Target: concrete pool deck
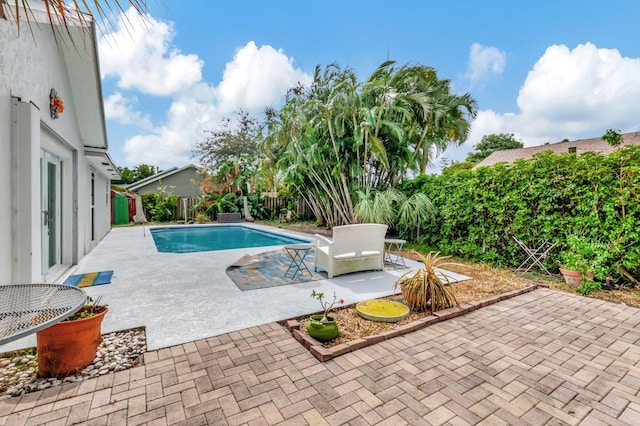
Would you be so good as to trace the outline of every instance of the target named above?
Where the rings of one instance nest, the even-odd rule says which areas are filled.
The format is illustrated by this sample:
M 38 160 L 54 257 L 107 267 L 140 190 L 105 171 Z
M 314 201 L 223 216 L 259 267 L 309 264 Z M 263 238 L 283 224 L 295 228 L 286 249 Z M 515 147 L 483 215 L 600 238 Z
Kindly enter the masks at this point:
M 87 294 L 94 298 L 102 297 L 101 303 L 109 305 L 110 311 L 105 318 L 102 328 L 103 333 L 145 326 L 148 350 L 163 348 L 319 311 L 320 306 L 317 300 L 310 297 L 311 289 L 330 295 L 334 292 L 348 304 L 393 294 L 393 284 L 407 269 L 376 271 L 343 275 L 330 279 L 242 292 L 226 274 L 226 267 L 245 254 L 255 254 L 280 248 L 276 246 L 193 253 L 158 253 L 148 227 L 125 227 L 113 229 L 70 273 L 84 273 L 108 270 L 114 271 L 111 284 L 85 288 Z M 0 352 L 35 346 L 35 334 L 1 347 Z M 255 224 L 242 225 L 295 237 L 312 240 L 314 236 Z M 407 260 L 407 265 L 414 269 L 421 264 Z

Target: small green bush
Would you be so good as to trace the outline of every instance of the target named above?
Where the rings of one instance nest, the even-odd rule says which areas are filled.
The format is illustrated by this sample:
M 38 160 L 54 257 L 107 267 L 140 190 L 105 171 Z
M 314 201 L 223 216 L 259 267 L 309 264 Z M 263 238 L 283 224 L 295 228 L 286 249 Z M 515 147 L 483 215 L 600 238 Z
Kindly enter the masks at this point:
M 580 286 L 575 289 L 576 292 L 582 295 L 586 296 L 590 294 L 594 291 L 601 290 L 601 283 L 590 280 L 585 280 Z
M 210 222 L 210 217 L 205 213 L 198 213 L 195 218 L 194 221 L 195 223 L 200 224 L 206 223 Z
M 158 186 L 158 193 L 147 193 L 142 195 L 143 209 L 151 215 L 151 220 L 157 222 L 164 222 L 174 220 L 174 211 L 177 205 L 178 197 L 174 196 L 166 186 Z

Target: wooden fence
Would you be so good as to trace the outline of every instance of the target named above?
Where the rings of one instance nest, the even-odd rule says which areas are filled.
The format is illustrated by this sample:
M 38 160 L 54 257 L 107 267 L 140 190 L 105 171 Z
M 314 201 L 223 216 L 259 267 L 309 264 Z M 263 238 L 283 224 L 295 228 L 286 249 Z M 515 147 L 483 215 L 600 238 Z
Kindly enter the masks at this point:
M 198 204 L 197 197 L 178 197 L 178 201 L 176 206 L 173 212 L 173 217 L 177 220 L 185 220 L 185 201 L 186 203 L 186 221 L 193 221 L 198 213 L 192 208 Z
M 178 201 L 173 213 L 174 220 L 180 221 L 185 220 L 185 201 L 186 203 L 186 222 L 193 221 L 198 213 L 193 207 L 198 204 L 197 197 L 178 197 Z M 286 213 L 287 210 L 288 200 L 281 198 L 263 197 L 264 205 L 269 212 L 271 219 L 277 219 L 281 213 Z M 296 213 L 299 220 L 312 220 L 316 218 L 305 200 L 300 199 L 291 203 L 294 207 L 293 211 Z M 239 209 L 242 211 L 242 204 Z
M 280 213 L 286 214 L 289 201 L 282 198 L 264 197 L 264 203 L 266 208 L 272 214 L 272 218 L 278 218 Z M 300 220 L 313 220 L 315 217 L 311 209 L 308 205 L 306 201 L 302 199 L 298 199 L 298 200 L 291 202 L 293 209 L 292 209 Z

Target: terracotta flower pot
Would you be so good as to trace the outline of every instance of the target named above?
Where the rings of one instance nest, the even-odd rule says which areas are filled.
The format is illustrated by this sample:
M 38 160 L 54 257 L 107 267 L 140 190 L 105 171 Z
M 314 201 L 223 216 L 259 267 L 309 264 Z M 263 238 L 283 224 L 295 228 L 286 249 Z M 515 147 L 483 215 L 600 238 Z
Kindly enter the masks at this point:
M 575 287 L 579 287 L 582 283 L 583 275 L 580 271 L 568 270 L 560 268 L 560 272 L 561 272 L 564 278 L 566 283 Z M 595 277 L 594 272 L 590 271 L 585 274 L 588 279 L 593 280 Z
M 37 333 L 37 344 L 38 374 L 42 377 L 47 377 L 71 374 L 89 365 L 95 357 L 98 345 L 102 342 L 101 329 L 101 324 L 108 308 L 104 307 L 103 311 L 93 316 L 76 320 L 60 322 Z
M 323 342 L 331 340 L 337 336 L 339 332 L 337 324 L 333 317 L 327 317 L 329 322 L 321 322 L 323 315 L 312 315 L 310 320 L 307 325 L 307 331 L 310 336 L 318 340 Z

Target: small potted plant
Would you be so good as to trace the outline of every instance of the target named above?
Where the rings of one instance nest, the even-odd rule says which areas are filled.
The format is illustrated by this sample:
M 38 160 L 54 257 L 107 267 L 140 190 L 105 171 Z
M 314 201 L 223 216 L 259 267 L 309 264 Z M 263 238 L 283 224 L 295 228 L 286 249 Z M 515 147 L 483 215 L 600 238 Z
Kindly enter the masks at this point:
M 446 277 L 439 274 L 436 269 L 451 263 L 446 260 L 450 257 L 442 257 L 437 253 L 431 252 L 426 255 L 420 254 L 424 267 L 415 271 L 408 272 L 399 278 L 394 284 L 394 289 L 399 287 L 403 297 L 410 310 L 418 312 L 427 310 L 431 313 L 438 310 L 452 307 L 458 305 L 455 295 L 445 286 L 449 283 Z
M 568 235 L 567 242 L 568 249 L 560 253 L 562 264 L 560 271 L 564 278 L 567 284 L 574 286 L 580 286 L 585 279 L 594 280 L 597 271 L 600 278 L 606 277 L 606 271 L 603 271 L 603 267 L 608 250 L 605 244 L 588 240 L 587 238 L 575 235 Z
M 105 305 L 99 305 L 100 297 L 95 302 L 89 295 L 85 304 L 78 312 L 64 320 L 49 327 L 37 332 L 37 340 L 38 374 L 42 377 L 51 377 L 72 374 L 90 364 L 95 357 L 98 345 L 102 342 L 101 323 L 109 308 Z
M 324 293 L 312 290 L 311 297 L 318 299 L 323 310 L 323 314 L 312 315 L 307 325 L 307 332 L 312 337 L 323 342 L 331 340 L 338 336 L 339 332 L 335 318 L 329 316 L 329 312 L 336 303 L 344 304 L 344 299 L 338 299 L 335 293 L 333 295 L 333 300 L 330 304 L 328 300 L 324 300 Z

